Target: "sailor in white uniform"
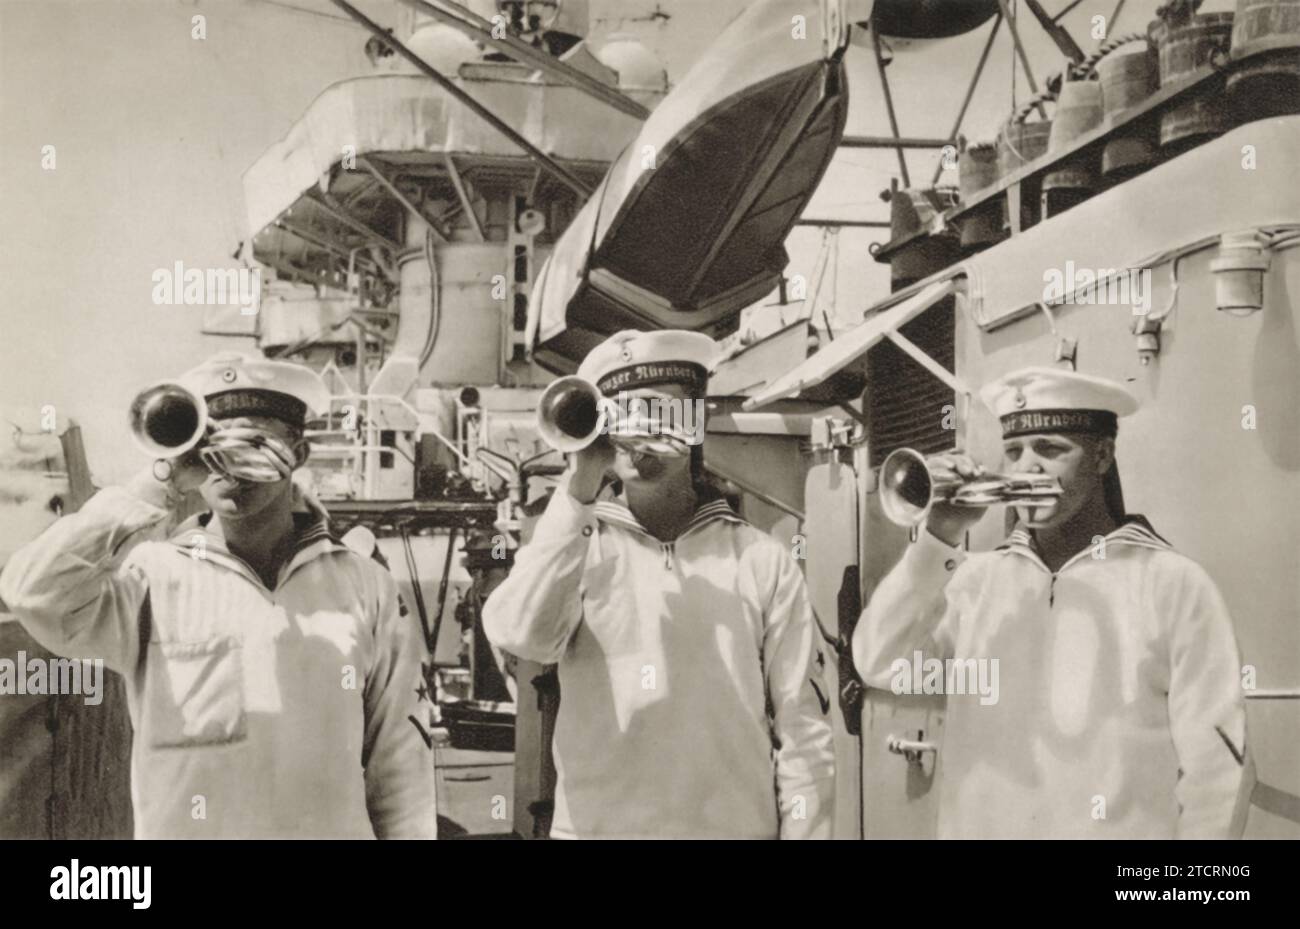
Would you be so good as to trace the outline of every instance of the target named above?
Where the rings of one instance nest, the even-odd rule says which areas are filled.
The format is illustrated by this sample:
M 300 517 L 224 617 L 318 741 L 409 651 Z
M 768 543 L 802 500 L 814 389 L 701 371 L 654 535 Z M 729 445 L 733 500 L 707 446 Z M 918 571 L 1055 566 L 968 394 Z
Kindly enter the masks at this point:
M 1107 838 L 1240 837 L 1254 776 L 1246 735 L 1241 663 L 1228 611 L 1214 583 L 1199 565 L 1175 551 L 1142 517 L 1124 514 L 1115 455 L 1116 418 L 1132 413 L 1137 402 L 1122 386 L 1105 380 L 1051 368 L 1029 368 L 986 386 L 982 398 L 1003 424 L 1005 469 L 1057 476 L 1064 490 L 1056 504 L 1017 509 L 1019 524 L 1004 543 L 991 552 L 967 553 L 957 546 L 985 510 L 936 504 L 917 540 L 875 591 L 852 637 L 855 664 L 867 685 L 907 693 L 917 656 L 950 660 L 944 670 L 997 660 L 996 700 L 946 675 L 948 710 L 941 753 L 938 834 L 942 837 L 1103 837 Z M 936 477 L 976 478 L 983 470 L 960 453 L 934 456 L 928 462 Z
M 509 653 L 541 663 L 558 663 L 561 695 L 553 749 L 558 778 L 551 836 L 567 838 L 829 838 L 833 818 L 834 766 L 825 661 L 801 572 L 788 549 L 735 514 L 724 500 L 701 484 L 701 446 L 692 442 L 691 455 L 673 458 L 643 453 L 605 437 L 572 457 L 569 469 L 510 573 L 485 604 L 483 619 L 489 640 Z M 589 353 L 578 373 L 606 394 L 703 402 L 715 343 L 705 335 L 678 331 L 643 333 L 628 331 L 613 336 Z M 600 492 L 611 474 L 622 484 L 619 496 Z
M 310 453 L 302 432 L 308 412 L 324 413 L 330 397 L 321 377 L 303 366 L 224 352 L 183 375 L 179 382 L 206 400 L 211 431 L 202 445 L 159 472 L 147 468 L 124 486 L 106 487 L 14 555 L 0 574 L 0 595 L 33 638 L 58 656 L 101 660 L 124 677 L 133 727 L 132 786 L 136 838 L 307 838 L 436 837 L 436 805 L 433 761 L 412 721 L 424 650 L 414 624 L 400 605 L 395 581 L 376 562 L 353 551 L 334 535 L 324 514 L 290 479 Z M 184 494 L 197 488 L 211 511 L 179 523 Z

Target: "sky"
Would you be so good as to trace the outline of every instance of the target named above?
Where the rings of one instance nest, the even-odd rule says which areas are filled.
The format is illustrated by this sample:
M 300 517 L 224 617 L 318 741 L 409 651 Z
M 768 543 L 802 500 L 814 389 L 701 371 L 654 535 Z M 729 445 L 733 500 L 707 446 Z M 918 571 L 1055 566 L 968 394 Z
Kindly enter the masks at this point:
M 188 267 L 229 267 L 242 230 L 241 172 L 290 127 L 327 84 L 371 71 L 362 49 L 368 35 L 325 0 L 0 0 L 0 275 L 5 297 L 0 313 L 0 417 L 34 429 L 43 405 L 80 422 L 96 483 L 118 482 L 148 462 L 130 444 L 125 411 L 139 387 L 189 368 L 215 351 L 251 343 L 200 334 L 202 307 L 153 305 L 153 271 L 182 262 Z M 895 43 L 888 72 L 903 135 L 947 135 L 990 27 L 935 42 Z M 631 32 L 663 60 L 672 81 L 680 77 L 742 5 L 738 0 L 591 0 L 591 43 L 597 46 L 614 32 Z M 899 170 L 893 151 L 841 150 L 805 216 L 888 220 L 888 206 L 879 196 Z M 840 325 L 849 325 L 888 290 L 888 272 L 866 253 L 869 243 L 887 238 L 884 230 L 845 229 L 838 234 L 838 259 L 828 273 L 822 302 Z M 992 138 L 1012 99 L 1012 47 L 1002 30 L 962 129 L 973 140 Z M 851 106 L 847 133 L 882 135 L 889 130 L 871 51 L 855 46 L 848 54 Z M 820 228 L 796 228 L 787 244 L 790 274 L 812 275 L 824 238 Z M 1055 48 L 1024 9 L 1020 24 L 1031 64 L 1040 79 L 1061 65 Z M 1086 51 L 1096 44 L 1088 35 L 1092 16 L 1111 16 L 1118 0 L 1084 0 L 1063 21 Z M 1111 32 L 1144 29 L 1159 0 L 1127 0 Z M 356 0 L 356 5 L 383 24 L 399 23 L 405 10 L 392 0 Z M 908 153 L 913 182 L 932 176 L 937 152 Z M 206 17 L 206 39 L 192 38 L 192 16 Z M 1016 99 L 1030 94 L 1022 68 L 1016 67 Z M 1202 12 L 1233 8 L 1232 0 L 1207 0 Z M 1064 9 L 1068 0 L 1044 0 L 1049 12 Z

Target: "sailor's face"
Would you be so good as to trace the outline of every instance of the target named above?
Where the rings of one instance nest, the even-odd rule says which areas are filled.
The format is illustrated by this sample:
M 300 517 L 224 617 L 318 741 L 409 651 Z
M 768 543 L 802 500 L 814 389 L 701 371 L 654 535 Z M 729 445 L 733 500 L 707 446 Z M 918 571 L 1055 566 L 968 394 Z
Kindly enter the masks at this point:
M 656 456 L 637 452 L 623 445 L 617 445 L 613 470 L 618 479 L 625 484 L 645 488 L 658 484 L 665 484 L 678 481 L 690 470 L 690 455 L 675 458 Z M 638 398 L 642 399 L 683 400 L 688 396 L 685 386 L 674 384 L 666 384 L 653 387 L 630 390 L 624 395 L 628 399 Z
M 1062 495 L 1052 503 L 1030 507 L 1020 506 L 1016 508 L 1021 522 L 1029 528 L 1042 529 L 1062 525 L 1079 512 L 1100 490 L 1100 478 L 1110 466 L 1109 445 L 1088 436 L 1052 433 L 1023 435 L 1004 440 L 1003 449 L 1004 454 L 1003 467 L 1004 471 L 1047 475 L 1058 479 L 1062 489 Z
M 224 520 L 245 520 L 263 512 L 284 495 L 291 493 L 291 481 L 287 478 L 273 482 L 260 482 L 241 480 L 211 472 L 200 489 L 201 495 L 214 514 Z M 295 448 L 300 438 L 289 425 L 276 418 L 260 416 L 239 416 L 212 420 L 217 429 L 232 428 L 253 429 L 278 439 Z

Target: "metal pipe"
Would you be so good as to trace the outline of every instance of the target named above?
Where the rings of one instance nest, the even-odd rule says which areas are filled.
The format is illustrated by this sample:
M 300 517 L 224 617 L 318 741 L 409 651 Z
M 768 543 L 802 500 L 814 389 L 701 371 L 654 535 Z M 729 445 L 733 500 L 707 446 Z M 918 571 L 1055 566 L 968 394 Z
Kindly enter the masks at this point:
M 445 609 L 452 562 L 458 530 L 454 525 L 448 533 L 447 542 L 447 548 L 442 575 L 439 585 L 437 605 L 437 610 L 433 618 L 431 638 L 428 644 L 429 654 L 431 663 L 435 660 L 438 641 Z
M 745 493 L 796 518 L 802 522 L 805 518 L 805 514 L 791 505 L 765 492 L 758 489 L 751 483 L 737 478 L 714 465 L 705 461 L 705 468 L 721 479 L 734 485 Z
M 405 45 L 345 0 L 330 0 L 333 4 L 341 9 L 366 28 L 377 38 L 431 79 L 450 95 L 492 126 L 526 153 L 537 163 L 543 166 L 559 180 L 584 199 L 590 196 L 592 189 L 576 176 L 552 159 L 450 80 L 414 53 Z
M 1083 2 L 1083 0 L 1073 0 L 1062 10 L 1054 16 L 1052 18 L 1054 22 L 1059 22 L 1060 20 Z
M 1086 56 L 1067 30 L 1050 17 L 1042 7 L 1038 0 L 1025 0 L 1027 7 L 1064 56 L 1075 64 L 1082 62 Z M 1122 7 L 1123 0 L 1119 0 Z
M 358 394 L 365 395 L 367 386 L 365 373 L 366 357 L 366 327 L 359 321 L 350 316 L 343 322 L 356 326 L 357 331 L 355 347 L 356 355 L 356 371 L 358 386 Z M 367 425 L 367 431 L 370 431 L 370 424 L 368 420 Z M 368 435 L 367 442 L 372 441 Z
M 283 217 L 275 221 L 275 225 L 308 243 L 324 250 L 343 260 L 349 259 L 349 246 L 345 243 L 336 242 L 324 234 L 314 231 L 310 231 Z
M 900 138 L 899 129 L 881 50 L 878 30 L 872 27 L 871 31 L 875 60 L 882 87 L 892 134 L 896 140 Z M 904 148 L 896 142 L 894 146 L 897 156 L 903 181 L 905 187 L 911 187 L 910 179 L 905 159 Z
M 328 214 L 371 241 L 394 253 L 402 249 L 397 243 L 353 217 L 337 201 L 325 194 L 315 196 L 310 198 L 311 202 Z
M 399 525 L 398 531 L 402 541 L 406 565 L 412 588 L 412 592 L 421 628 L 426 644 L 429 648 L 431 661 L 436 643 L 430 644 L 432 638 L 418 572 L 418 568 L 410 539 L 408 528 L 404 525 Z
M 464 182 L 455 164 L 453 156 L 449 152 L 443 151 L 443 157 L 450 179 L 458 197 L 462 204 L 464 212 L 479 243 L 486 241 L 483 229 L 478 217 L 474 210 Z
M 1110 19 L 1106 21 L 1106 31 L 1108 35 L 1113 33 L 1113 27 L 1124 7 L 1126 0 L 1117 0 L 1116 5 L 1111 15 Z
M 405 195 L 367 158 L 361 157 L 356 161 L 372 174 L 377 181 L 404 207 L 415 217 L 428 224 L 433 233 L 446 245 L 449 240 L 449 232 L 427 216 Z
M 815 226 L 833 228 L 890 228 L 892 224 L 888 221 L 809 218 L 801 218 L 795 221 L 795 226 Z
M 846 148 L 876 149 L 883 148 L 941 148 L 952 143 L 955 137 L 937 138 L 886 136 L 855 136 L 845 135 L 840 140 L 839 147 Z
M 443 4 L 456 12 L 450 12 L 423 0 L 398 0 L 403 4 L 426 14 L 476 40 L 484 42 L 506 55 L 537 67 L 546 73 L 631 116 L 643 120 L 651 114 L 649 109 L 612 87 L 550 55 L 536 49 L 506 32 L 505 38 L 496 38 L 492 24 L 460 4 L 446 0 Z
M 955 139 L 959 131 L 966 112 L 976 89 L 1002 22 L 1002 16 L 1000 10 L 996 15 L 992 27 L 978 63 L 968 87 L 963 101 L 949 135 Z M 932 185 L 937 183 L 944 169 L 944 164 L 941 158 L 932 179 Z

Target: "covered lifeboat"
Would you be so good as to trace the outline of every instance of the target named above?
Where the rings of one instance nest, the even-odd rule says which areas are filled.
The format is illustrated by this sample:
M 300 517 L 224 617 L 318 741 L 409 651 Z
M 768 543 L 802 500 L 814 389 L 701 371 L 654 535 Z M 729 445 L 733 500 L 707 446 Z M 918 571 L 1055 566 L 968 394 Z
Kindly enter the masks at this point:
M 774 289 L 788 259 L 782 243 L 822 177 L 842 136 L 849 99 L 842 58 L 851 24 L 868 18 L 872 2 L 827 3 L 783 0 L 763 0 L 743 10 L 646 120 L 638 136 L 621 152 L 597 190 L 568 227 L 539 276 L 530 301 L 528 326 L 535 361 L 555 371 L 571 371 L 590 348 L 618 329 L 689 328 L 719 334 L 727 332 L 742 309 Z
M 789 259 L 782 244 L 822 178 L 840 142 L 848 107 L 848 89 L 843 59 L 851 25 L 873 23 L 885 36 L 939 38 L 971 30 L 997 11 L 997 2 L 904 3 L 887 0 L 763 0 L 744 9 L 649 117 L 556 245 L 531 294 L 527 336 L 535 362 L 556 372 L 570 372 L 593 346 L 618 329 L 689 328 L 720 336 L 732 331 L 740 311 L 773 290 Z

